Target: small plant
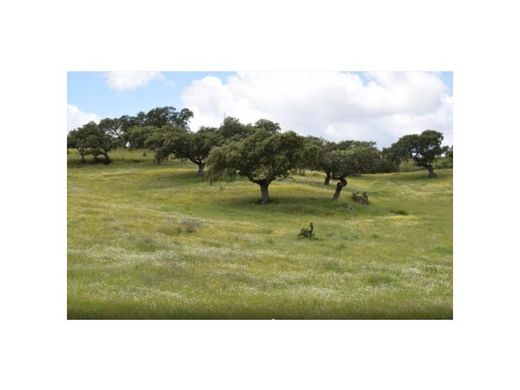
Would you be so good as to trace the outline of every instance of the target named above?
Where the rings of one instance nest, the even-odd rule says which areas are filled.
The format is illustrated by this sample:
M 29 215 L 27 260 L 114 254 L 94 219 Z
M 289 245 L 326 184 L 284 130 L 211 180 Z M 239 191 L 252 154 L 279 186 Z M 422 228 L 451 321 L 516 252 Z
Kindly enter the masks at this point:
M 182 226 L 187 233 L 193 233 L 197 231 L 200 226 L 200 222 L 199 221 L 187 219 L 188 220 L 183 220 L 181 223 Z
M 314 227 L 312 221 L 309 226 L 311 227 L 307 228 L 303 227 L 298 235 L 299 238 L 307 238 L 311 239 L 315 237 L 314 231 Z

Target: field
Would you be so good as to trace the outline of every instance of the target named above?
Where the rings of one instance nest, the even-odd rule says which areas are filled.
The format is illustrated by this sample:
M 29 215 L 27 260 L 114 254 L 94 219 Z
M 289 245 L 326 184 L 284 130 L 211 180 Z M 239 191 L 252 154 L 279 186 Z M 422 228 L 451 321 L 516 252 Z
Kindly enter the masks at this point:
M 437 170 L 438 179 L 427 179 L 425 171 L 367 175 L 351 178 L 338 201 L 331 200 L 335 185 L 323 186 L 323 174 L 311 172 L 275 182 L 270 187 L 271 205 L 258 205 L 259 187 L 246 180 L 210 184 L 196 175 L 196 166 L 188 162 L 170 161 L 158 166 L 152 163 L 152 153 L 117 151 L 110 154 L 114 161 L 111 165 L 79 164 L 77 155 L 72 150 L 68 155 L 68 318 L 128 319 L 133 318 L 194 318 L 317 319 L 452 318 L 452 170 Z M 356 204 L 349 198 L 352 191 L 367 192 L 371 203 L 367 206 Z M 299 230 L 310 223 L 314 223 L 316 239 L 298 239 Z

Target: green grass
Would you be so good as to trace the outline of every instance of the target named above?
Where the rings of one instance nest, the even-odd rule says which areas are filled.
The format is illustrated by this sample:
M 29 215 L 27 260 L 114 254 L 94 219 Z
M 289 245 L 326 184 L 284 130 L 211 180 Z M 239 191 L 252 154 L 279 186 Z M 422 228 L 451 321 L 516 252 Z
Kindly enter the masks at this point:
M 338 202 L 331 200 L 335 185 L 324 187 L 322 174 L 314 173 L 274 182 L 270 187 L 271 205 L 258 205 L 259 187 L 245 180 L 209 184 L 196 176 L 196 166 L 185 162 L 169 161 L 159 166 L 152 164 L 152 153 L 118 151 L 111 153 L 114 163 L 110 165 L 77 164 L 77 155 L 71 151 L 68 157 L 68 318 L 328 318 L 394 318 L 452 318 L 452 170 L 438 170 L 438 178 L 428 179 L 425 171 L 351 177 Z M 370 206 L 355 204 L 350 198 L 351 191 L 368 192 Z M 316 239 L 298 239 L 298 232 L 314 222 Z

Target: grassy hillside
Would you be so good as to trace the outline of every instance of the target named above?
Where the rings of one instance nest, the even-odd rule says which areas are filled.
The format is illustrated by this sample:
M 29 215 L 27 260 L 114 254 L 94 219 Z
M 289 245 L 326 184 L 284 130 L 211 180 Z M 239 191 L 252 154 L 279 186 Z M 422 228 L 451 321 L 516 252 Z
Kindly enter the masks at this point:
M 322 174 L 309 174 L 275 182 L 270 187 L 272 204 L 264 206 L 255 203 L 259 196 L 258 186 L 247 181 L 209 183 L 196 177 L 196 166 L 174 160 L 158 166 L 140 152 L 119 151 L 112 154 L 115 163 L 108 165 L 79 165 L 75 153 L 69 153 L 68 182 L 68 318 L 452 318 L 452 170 L 439 170 L 437 179 L 427 179 L 425 171 L 352 177 L 337 202 L 331 200 L 335 184 L 324 187 Z M 350 200 L 350 191 L 367 191 L 371 205 L 358 205 Z M 313 221 L 317 237 L 313 240 L 297 239 L 300 229 L 307 226 Z

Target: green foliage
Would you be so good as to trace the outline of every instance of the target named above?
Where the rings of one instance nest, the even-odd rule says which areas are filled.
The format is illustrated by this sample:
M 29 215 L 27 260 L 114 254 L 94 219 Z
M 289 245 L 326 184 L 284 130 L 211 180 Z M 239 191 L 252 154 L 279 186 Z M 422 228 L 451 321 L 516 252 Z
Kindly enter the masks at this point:
M 163 161 L 171 155 L 182 160 L 188 160 L 198 165 L 199 169 L 198 175 L 202 176 L 206 160 L 212 148 L 222 142 L 221 138 L 216 128 L 203 127 L 197 132 L 192 132 L 187 129 L 166 126 L 157 130 L 149 135 L 145 142 L 145 146 L 156 152 L 155 156 L 155 160 L 158 164 Z
M 144 116 L 144 120 L 142 124 L 146 126 L 152 126 L 160 128 L 166 126 L 170 126 L 187 129 L 189 121 L 193 116 L 193 112 L 186 108 L 183 109 L 178 113 L 175 108 L 170 106 L 162 107 L 155 108 L 147 112 Z
M 146 113 L 142 111 L 134 116 L 124 115 L 119 118 L 103 118 L 98 125 L 103 132 L 115 139 L 114 146 L 123 147 L 127 145 L 133 148 L 143 148 L 146 140 L 153 130 L 169 126 L 179 128 L 188 129 L 190 120 L 193 116 L 193 112 L 184 107 L 179 113 L 174 107 L 168 106 L 163 107 L 158 107 L 151 110 Z
M 121 121 L 119 119 L 105 118 L 100 121 L 98 125 L 101 131 L 110 136 L 114 139 L 114 146 L 121 147 L 125 145 L 125 140 L 124 133 L 122 129 Z
M 433 165 L 435 169 L 446 169 L 453 168 L 453 160 L 452 160 L 447 157 L 441 157 L 437 159 Z
M 303 139 L 292 131 L 283 133 L 272 133 L 260 127 L 250 136 L 237 141 L 231 141 L 219 147 L 214 148 L 211 152 L 208 160 L 209 168 L 209 177 L 214 180 L 225 176 L 233 178 L 237 176 L 243 176 L 254 182 L 265 180 L 270 182 L 278 178 L 287 177 L 290 171 L 296 168 L 302 156 L 302 149 L 304 145 Z
M 435 176 L 433 169 L 433 164 L 437 158 L 441 156 L 444 150 L 441 146 L 443 138 L 442 133 L 432 130 L 426 130 L 419 134 L 412 134 L 403 136 L 395 143 L 390 148 L 389 154 L 401 160 L 412 159 L 415 161 L 416 165 L 427 169 L 430 177 Z
M 305 158 L 305 166 L 312 169 L 321 171 L 326 174 L 325 184 L 328 184 L 331 177 L 342 177 L 338 173 L 340 164 L 348 171 L 352 171 L 347 175 L 356 175 L 364 173 L 380 173 L 393 172 L 397 170 L 397 166 L 375 147 L 375 142 L 371 141 L 363 141 L 347 140 L 336 143 L 327 141 L 320 138 L 310 136 L 306 137 Z M 346 158 L 349 160 L 349 169 L 340 161 Z
M 142 149 L 147 147 L 147 140 L 152 136 L 156 136 L 160 128 L 153 126 L 135 126 L 127 130 L 126 139 L 131 149 Z
M 368 146 L 359 146 L 348 149 L 338 150 L 333 150 L 325 155 L 329 169 L 333 178 L 339 178 L 366 173 L 371 173 L 376 170 L 377 164 L 381 158 L 380 154 L 374 147 Z
M 90 155 L 94 156 L 94 162 L 98 162 L 98 156 L 102 155 L 104 157 L 103 162 L 107 164 L 111 162 L 108 153 L 116 144 L 117 142 L 113 137 L 104 131 L 94 122 L 90 122 L 75 130 L 70 131 L 67 138 L 67 147 L 76 149 L 81 157 L 81 161 L 85 162 L 85 156 Z
M 281 130 L 281 128 L 279 124 L 266 119 L 259 119 L 256 123 L 255 121 L 254 127 L 260 129 L 260 128 L 272 133 L 275 133 Z
M 219 133 L 224 140 L 237 140 L 248 136 L 252 134 L 255 130 L 251 124 L 246 125 L 242 124 L 237 118 L 231 117 L 226 117 L 223 122 L 219 129 Z
M 232 179 L 238 176 L 246 177 L 252 182 L 260 185 L 261 195 L 260 203 L 265 204 L 270 202 L 268 188 L 271 182 L 279 178 L 287 177 L 292 170 L 297 169 L 304 155 L 305 140 L 293 131 L 282 133 L 261 127 L 255 129 L 251 135 L 240 139 L 235 137 L 223 145 L 212 149 L 208 158 L 210 182 L 226 177 Z

